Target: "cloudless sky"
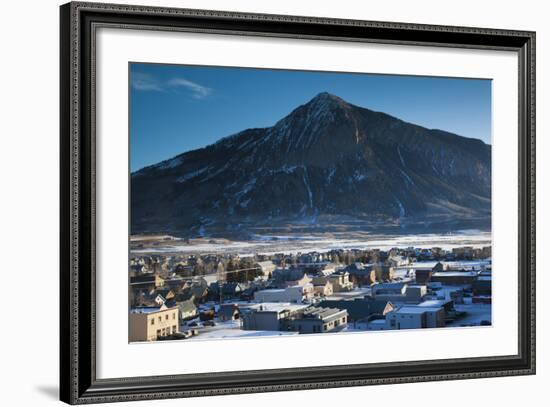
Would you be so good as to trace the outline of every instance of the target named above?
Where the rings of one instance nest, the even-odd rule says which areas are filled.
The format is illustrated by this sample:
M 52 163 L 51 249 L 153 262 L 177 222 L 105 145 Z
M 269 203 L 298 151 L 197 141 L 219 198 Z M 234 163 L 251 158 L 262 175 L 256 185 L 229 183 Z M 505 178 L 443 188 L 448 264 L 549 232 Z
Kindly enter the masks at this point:
M 489 145 L 491 141 L 491 80 L 339 73 L 241 68 L 210 67 L 132 63 L 130 69 L 130 137 L 131 171 L 136 170 L 172 157 L 186 151 L 203 147 L 227 136 L 248 128 L 271 126 L 301 104 L 306 103 L 317 94 L 325 91 L 338 96 L 352 104 L 387 113 L 403 120 L 429 128 L 441 129 L 467 137 L 480 139 Z

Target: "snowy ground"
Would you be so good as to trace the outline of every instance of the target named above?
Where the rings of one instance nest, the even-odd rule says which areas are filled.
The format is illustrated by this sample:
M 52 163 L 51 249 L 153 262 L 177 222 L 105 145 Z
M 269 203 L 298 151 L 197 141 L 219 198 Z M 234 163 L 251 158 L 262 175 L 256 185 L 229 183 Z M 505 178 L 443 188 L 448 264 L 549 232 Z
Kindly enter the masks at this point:
M 491 304 L 469 304 L 456 304 L 454 308 L 458 311 L 463 311 L 467 313 L 466 316 L 446 325 L 448 327 L 473 326 L 479 326 L 481 321 L 492 321 L 491 314 Z
M 159 253 L 183 253 L 187 254 L 196 253 L 200 254 L 213 253 L 236 254 L 244 257 L 256 254 L 272 255 L 278 253 L 291 254 L 313 252 L 326 252 L 336 249 L 375 249 L 388 250 L 395 247 L 403 248 L 412 247 L 422 248 L 439 247 L 449 250 L 455 247 L 469 246 L 478 247 L 491 245 L 491 233 L 479 231 L 465 231 L 446 234 L 394 235 L 365 235 L 361 237 L 348 238 L 329 235 L 323 235 L 265 236 L 257 235 L 250 241 L 209 240 L 205 239 L 187 244 L 180 240 L 159 242 L 152 247 L 132 248 L 132 254 Z
M 196 336 L 191 337 L 185 340 L 219 339 L 257 337 L 272 336 L 282 336 L 295 335 L 299 333 L 293 332 L 271 331 L 249 331 L 241 329 L 241 323 L 239 320 L 233 321 L 225 321 L 223 322 L 216 320 L 213 322 L 217 325 L 211 326 L 204 326 L 199 321 L 199 326 L 193 327 L 188 326 L 188 324 L 182 324 L 181 329 L 182 330 L 186 331 L 190 329 L 195 329 L 200 333 Z M 197 323 L 198 319 L 195 320 Z
M 443 261 L 443 263 L 447 264 L 450 268 L 455 269 L 462 269 L 469 270 L 473 269 L 478 270 L 483 266 L 491 265 L 491 260 L 465 260 L 463 261 Z M 435 266 L 439 261 L 420 261 L 412 264 L 408 266 L 403 266 L 403 268 L 408 268 L 412 269 L 421 268 L 431 268 Z
M 334 295 L 328 296 L 325 298 L 328 300 L 337 300 L 344 299 L 361 298 L 365 296 L 366 295 L 370 294 L 372 288 L 368 287 L 359 287 L 361 288 L 356 288 L 351 291 L 347 292 L 337 292 L 332 294 Z

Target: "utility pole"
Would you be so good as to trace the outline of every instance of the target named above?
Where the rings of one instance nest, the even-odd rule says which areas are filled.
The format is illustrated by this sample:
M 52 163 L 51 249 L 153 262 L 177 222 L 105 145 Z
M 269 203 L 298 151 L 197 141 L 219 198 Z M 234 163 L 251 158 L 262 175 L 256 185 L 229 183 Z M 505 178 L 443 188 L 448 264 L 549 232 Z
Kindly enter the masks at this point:
M 225 268 L 218 265 L 217 269 L 218 273 L 219 301 L 220 306 L 222 304 L 223 296 L 223 283 Z

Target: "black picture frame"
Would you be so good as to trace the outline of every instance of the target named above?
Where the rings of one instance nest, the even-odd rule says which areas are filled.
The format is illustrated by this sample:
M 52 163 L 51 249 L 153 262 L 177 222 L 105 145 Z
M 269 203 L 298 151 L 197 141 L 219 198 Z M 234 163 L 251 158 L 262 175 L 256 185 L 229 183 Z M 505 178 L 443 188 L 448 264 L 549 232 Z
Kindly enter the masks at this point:
M 61 154 L 60 177 L 60 235 L 60 399 L 71 404 L 77 404 L 305 389 L 518 375 L 535 374 L 535 32 L 320 18 L 105 4 L 73 2 L 60 6 L 60 142 Z M 509 356 L 350 365 L 162 376 L 102 379 L 96 378 L 95 253 L 95 100 L 94 41 L 95 29 L 101 26 L 113 26 L 136 30 L 164 30 L 330 40 L 516 51 L 519 57 L 519 165 L 518 169 L 519 233 L 518 295 L 519 301 L 519 348 L 517 354 Z

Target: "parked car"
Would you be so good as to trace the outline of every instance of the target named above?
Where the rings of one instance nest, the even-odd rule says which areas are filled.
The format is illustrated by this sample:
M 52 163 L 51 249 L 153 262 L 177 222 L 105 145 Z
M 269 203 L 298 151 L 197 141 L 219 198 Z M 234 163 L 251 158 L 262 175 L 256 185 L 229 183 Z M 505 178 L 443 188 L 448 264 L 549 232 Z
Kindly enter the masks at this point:
M 175 339 L 185 339 L 191 336 L 184 332 L 178 332 L 180 333 L 175 333 L 172 335 L 174 338 Z
M 203 326 L 214 326 L 216 325 L 214 321 L 210 320 L 205 321 L 203 322 Z

